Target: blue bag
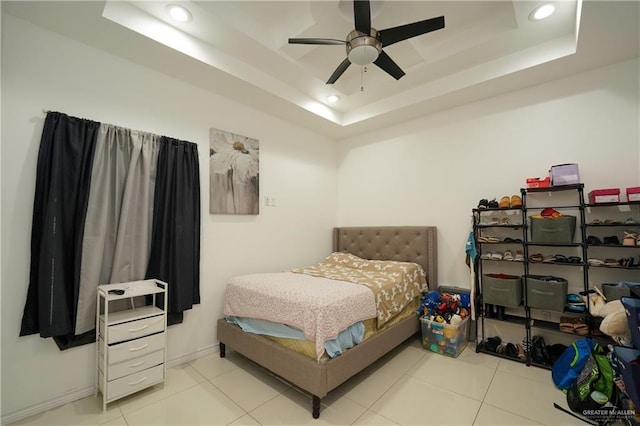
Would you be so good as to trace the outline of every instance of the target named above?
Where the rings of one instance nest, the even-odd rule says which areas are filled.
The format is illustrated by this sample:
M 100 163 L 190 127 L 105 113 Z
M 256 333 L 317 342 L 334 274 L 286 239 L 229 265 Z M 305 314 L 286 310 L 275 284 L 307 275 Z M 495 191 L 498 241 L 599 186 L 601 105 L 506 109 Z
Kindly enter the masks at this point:
M 557 360 L 553 363 L 552 370 L 552 378 L 555 385 L 564 392 L 575 382 L 586 364 L 596 344 L 593 340 L 585 338 L 577 341 L 567 348 Z

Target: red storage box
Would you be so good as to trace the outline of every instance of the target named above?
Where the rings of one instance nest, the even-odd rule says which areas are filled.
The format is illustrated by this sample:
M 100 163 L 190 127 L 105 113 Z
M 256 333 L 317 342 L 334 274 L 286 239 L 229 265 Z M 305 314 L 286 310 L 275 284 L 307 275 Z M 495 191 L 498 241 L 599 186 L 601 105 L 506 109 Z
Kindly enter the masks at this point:
M 598 203 L 615 203 L 620 202 L 620 188 L 612 188 L 610 189 L 602 189 L 594 190 L 588 193 L 589 202 L 593 204 Z
M 527 188 L 543 188 L 550 187 L 550 177 L 547 177 L 543 179 L 537 178 L 527 178 L 526 180 Z
M 629 202 L 633 202 L 640 201 L 640 187 L 628 187 L 630 188 L 626 188 L 627 199 Z

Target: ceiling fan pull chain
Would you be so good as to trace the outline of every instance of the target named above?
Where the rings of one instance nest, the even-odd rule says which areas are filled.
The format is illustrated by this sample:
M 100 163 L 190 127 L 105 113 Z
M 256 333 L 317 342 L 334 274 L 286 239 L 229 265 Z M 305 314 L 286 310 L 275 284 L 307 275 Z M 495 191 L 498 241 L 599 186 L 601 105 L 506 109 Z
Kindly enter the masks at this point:
M 364 92 L 364 73 L 367 72 L 366 66 L 362 66 L 361 69 L 361 92 Z

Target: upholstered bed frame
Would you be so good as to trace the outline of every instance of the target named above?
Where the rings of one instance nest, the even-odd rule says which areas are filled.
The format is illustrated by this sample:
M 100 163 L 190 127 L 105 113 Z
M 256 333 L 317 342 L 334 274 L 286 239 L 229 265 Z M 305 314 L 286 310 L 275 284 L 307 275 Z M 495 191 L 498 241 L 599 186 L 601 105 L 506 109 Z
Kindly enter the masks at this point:
M 340 355 L 335 358 L 320 362 L 286 348 L 262 336 L 244 332 L 237 326 L 226 322 L 224 318 L 217 320 L 217 335 L 220 347 L 220 357 L 225 357 L 226 345 L 294 385 L 312 395 L 312 418 L 318 418 L 320 411 L 320 400 L 332 390 L 368 366 L 420 330 L 420 326 L 417 316 L 411 316 Z M 429 287 L 437 288 L 437 236 L 435 227 L 356 227 L 334 228 L 333 251 L 348 252 L 367 259 L 384 260 L 409 261 L 420 264 L 425 270 Z

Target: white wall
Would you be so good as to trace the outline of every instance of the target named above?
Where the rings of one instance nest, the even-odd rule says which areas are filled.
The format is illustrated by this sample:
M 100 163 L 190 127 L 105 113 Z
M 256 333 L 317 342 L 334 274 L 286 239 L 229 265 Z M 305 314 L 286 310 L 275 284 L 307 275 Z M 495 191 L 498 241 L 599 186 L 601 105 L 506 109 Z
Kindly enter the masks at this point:
M 2 420 L 23 415 L 33 408 L 84 392 L 93 385 L 94 345 L 59 352 L 53 341 L 35 336 L 17 338 L 27 287 L 29 263 L 29 243 L 37 150 L 46 109 L 198 142 L 201 156 L 202 219 L 201 305 L 185 313 L 185 323 L 169 329 L 169 358 L 174 360 L 206 351 L 216 342 L 214 323 L 221 313 L 223 287 L 228 278 L 239 273 L 276 270 L 314 262 L 330 250 L 330 229 L 336 225 L 436 225 L 439 229 L 439 268 L 441 284 L 468 285 L 468 271 L 464 263 L 464 243 L 470 230 L 470 212 L 480 198 L 517 194 L 526 177 L 544 175 L 552 163 L 577 162 L 587 189 L 640 185 L 640 160 L 638 60 L 627 62 L 453 109 L 377 132 L 335 143 L 298 127 L 91 48 L 5 15 L 2 32 L 2 155 L 1 164 L 2 211 L 2 313 Z M 260 139 L 261 147 L 261 194 L 276 198 L 277 207 L 261 207 L 260 216 L 212 216 L 208 214 L 208 129 L 213 126 Z
M 5 14 L 2 27 L 2 151 L 1 169 L 2 197 L 2 402 L 2 421 L 21 417 L 56 401 L 68 400 L 92 388 L 94 382 L 95 346 L 89 345 L 60 352 L 52 339 L 43 339 L 38 336 L 17 337 L 28 286 L 31 223 L 37 153 L 46 110 L 56 110 L 72 115 L 192 141 L 199 145 L 202 198 L 201 304 L 186 312 L 183 324 L 170 327 L 168 335 L 168 358 L 175 361 L 213 350 L 216 342 L 215 322 L 221 315 L 225 282 L 233 275 L 261 271 L 275 271 L 316 262 L 329 253 L 336 211 L 337 151 L 335 142 L 260 112 L 70 40 Z M 208 131 L 214 127 L 260 139 L 260 176 L 261 194 L 276 198 L 277 207 L 262 207 L 259 216 L 213 216 L 208 213 L 209 198 Z
M 469 287 L 469 273 L 464 261 L 466 240 L 471 228 L 471 210 L 482 199 L 518 194 L 527 177 L 545 176 L 551 164 L 578 163 L 586 194 L 591 189 L 640 186 L 640 121 L 639 65 L 637 59 L 459 107 L 370 134 L 341 141 L 338 186 L 338 225 L 434 225 L 438 227 L 439 280 L 441 284 Z

